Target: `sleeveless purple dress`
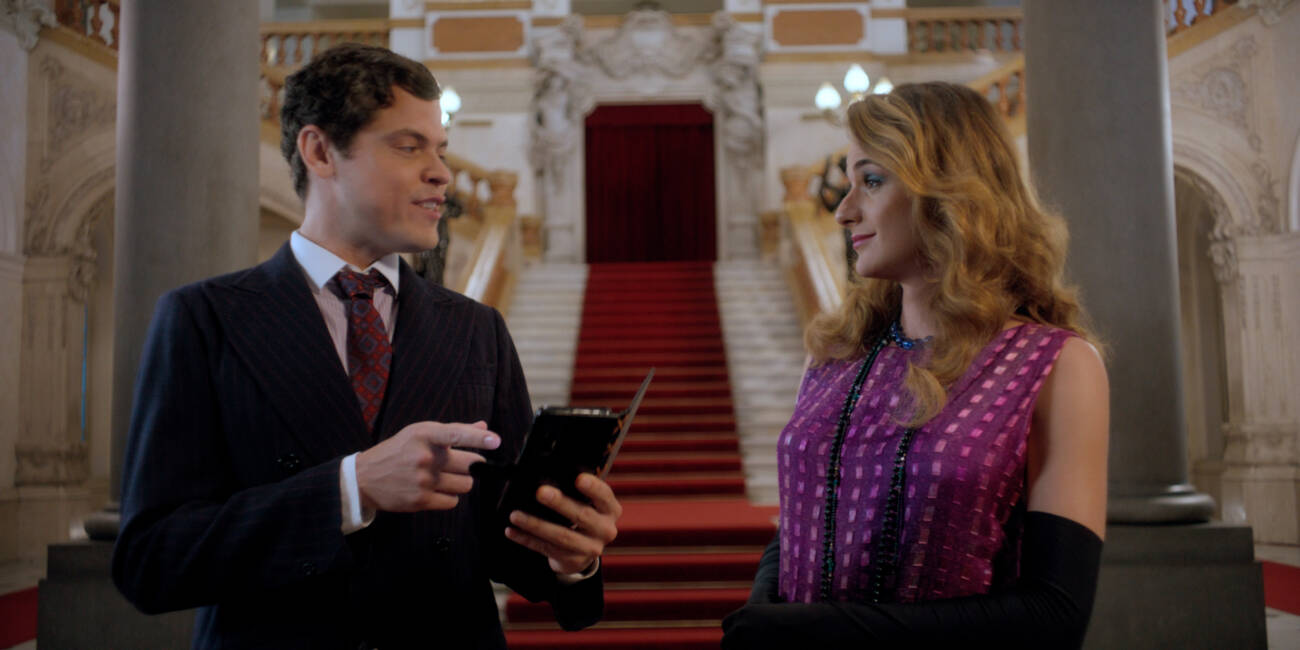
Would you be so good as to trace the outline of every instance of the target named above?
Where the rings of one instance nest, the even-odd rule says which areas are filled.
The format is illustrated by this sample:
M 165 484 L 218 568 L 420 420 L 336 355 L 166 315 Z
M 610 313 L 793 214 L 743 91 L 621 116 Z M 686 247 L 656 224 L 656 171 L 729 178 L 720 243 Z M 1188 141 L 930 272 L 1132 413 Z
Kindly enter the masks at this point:
M 844 601 L 917 602 L 986 593 L 1017 578 L 1026 471 L 1026 442 L 1035 399 L 1071 331 L 1025 323 L 1002 332 L 978 354 L 968 371 L 950 388 L 945 408 L 902 444 L 907 427 L 897 421 L 911 400 L 903 387 L 908 361 L 925 352 L 922 345 L 908 351 L 890 343 L 881 349 L 866 378 L 838 452 L 838 486 L 828 499 L 828 474 L 842 408 L 864 358 L 834 361 L 809 369 L 802 382 L 794 414 L 778 439 L 778 474 L 780 497 L 780 594 L 787 602 Z M 897 491 L 895 524 L 887 526 L 890 490 L 898 482 Z

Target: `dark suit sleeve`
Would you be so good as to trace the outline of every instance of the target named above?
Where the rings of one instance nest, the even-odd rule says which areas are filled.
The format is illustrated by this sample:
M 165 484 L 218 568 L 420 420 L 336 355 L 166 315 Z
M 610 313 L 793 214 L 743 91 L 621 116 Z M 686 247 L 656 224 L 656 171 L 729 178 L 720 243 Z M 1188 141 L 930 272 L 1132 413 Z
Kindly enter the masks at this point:
M 352 561 L 340 529 L 339 458 L 308 469 L 281 481 L 240 489 L 229 442 L 223 434 L 219 397 L 212 372 L 220 338 L 215 318 L 198 291 L 181 289 L 160 299 L 143 351 L 125 457 L 122 496 L 122 525 L 112 561 L 112 578 L 124 595 L 141 610 L 150 613 L 187 608 L 294 584 L 348 565 Z
M 603 582 L 601 573 L 572 585 L 560 585 L 544 556 L 509 541 L 504 535 L 504 525 L 489 508 L 484 508 L 482 539 L 494 542 L 489 562 L 492 567 L 492 579 L 501 582 L 531 601 L 549 600 L 559 625 L 570 630 L 580 629 L 596 623 L 603 615 Z M 504 321 L 498 312 L 492 310 L 497 346 L 497 382 L 493 407 L 493 420 L 488 427 L 502 435 L 503 448 L 509 446 L 504 457 L 510 460 L 516 458 L 532 419 L 532 410 L 526 382 L 518 356 Z M 491 487 L 485 503 L 496 504 L 500 493 L 500 484 Z
M 1081 648 L 1095 595 L 1102 545 L 1100 538 L 1078 522 L 1044 512 L 1030 512 L 1026 515 L 1020 578 L 1013 587 L 1000 593 L 919 603 L 889 604 L 834 602 L 747 605 L 724 619 L 723 650 L 787 649 L 794 647 L 887 649 L 892 648 Z

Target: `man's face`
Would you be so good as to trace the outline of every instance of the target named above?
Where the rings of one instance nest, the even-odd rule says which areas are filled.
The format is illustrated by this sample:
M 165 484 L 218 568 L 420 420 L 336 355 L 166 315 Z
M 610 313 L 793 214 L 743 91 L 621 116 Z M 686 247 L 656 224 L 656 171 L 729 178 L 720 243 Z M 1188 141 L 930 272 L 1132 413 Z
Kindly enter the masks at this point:
M 450 181 L 450 171 L 443 159 L 447 146 L 447 135 L 442 123 L 439 101 L 422 100 L 399 88 L 395 88 L 393 104 L 376 112 L 371 122 L 357 132 L 346 155 L 331 147 L 335 161 L 335 176 L 329 185 L 333 200 L 335 230 L 345 240 L 341 243 L 360 259 L 371 261 L 395 252 L 416 252 L 434 248 L 438 242 L 437 226 Z

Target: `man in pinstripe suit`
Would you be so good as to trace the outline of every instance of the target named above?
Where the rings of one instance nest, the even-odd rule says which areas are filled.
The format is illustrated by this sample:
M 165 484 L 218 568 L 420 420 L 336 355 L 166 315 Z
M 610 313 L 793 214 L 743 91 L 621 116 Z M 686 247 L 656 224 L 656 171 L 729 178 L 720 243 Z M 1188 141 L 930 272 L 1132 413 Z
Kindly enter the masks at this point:
M 505 644 L 488 579 L 501 580 L 529 599 L 550 601 L 561 625 L 572 630 L 594 623 L 604 607 L 598 557 L 616 534 L 621 507 L 607 484 L 588 474 L 577 482 L 592 504 L 578 503 L 551 487 L 539 489 L 538 499 L 575 523 L 565 528 L 516 512 L 504 533 L 493 515 L 500 481 L 472 479 L 468 466 L 484 459 L 502 463 L 515 457 L 532 416 L 523 375 L 504 322 L 496 311 L 419 279 L 396 253 L 432 248 L 450 174 L 442 159 L 447 145 L 435 81 L 423 66 L 380 48 L 350 45 L 327 50 L 286 81 L 282 145 L 306 208 L 303 225 L 271 260 L 257 267 L 174 290 L 160 299 L 142 360 L 124 470 L 123 525 L 113 560 L 113 579 L 128 598 L 146 613 L 198 607 L 194 647 L 409 647 L 502 648 Z M 368 394 L 357 379 L 359 322 L 383 336 L 378 391 Z M 373 284 L 365 296 L 351 292 L 361 274 Z

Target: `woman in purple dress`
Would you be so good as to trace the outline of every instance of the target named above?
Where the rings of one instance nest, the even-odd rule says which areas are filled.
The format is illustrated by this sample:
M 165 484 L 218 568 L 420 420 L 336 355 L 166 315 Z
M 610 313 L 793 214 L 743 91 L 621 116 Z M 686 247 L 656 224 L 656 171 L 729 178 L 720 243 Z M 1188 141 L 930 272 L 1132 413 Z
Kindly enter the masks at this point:
M 805 334 L 811 360 L 800 388 L 795 413 L 778 440 L 780 531 L 762 558 L 750 603 L 724 620 L 724 648 L 1080 647 L 1094 598 L 1105 521 L 1108 391 L 1105 367 L 1083 323 L 1084 315 L 1075 293 L 1063 280 L 1066 234 L 1063 221 L 1039 208 L 1020 171 L 1013 145 L 1000 117 L 983 97 L 963 85 L 906 84 L 848 107 L 850 188 L 835 217 L 851 234 L 860 282 L 851 287 L 839 311 L 816 318 Z

